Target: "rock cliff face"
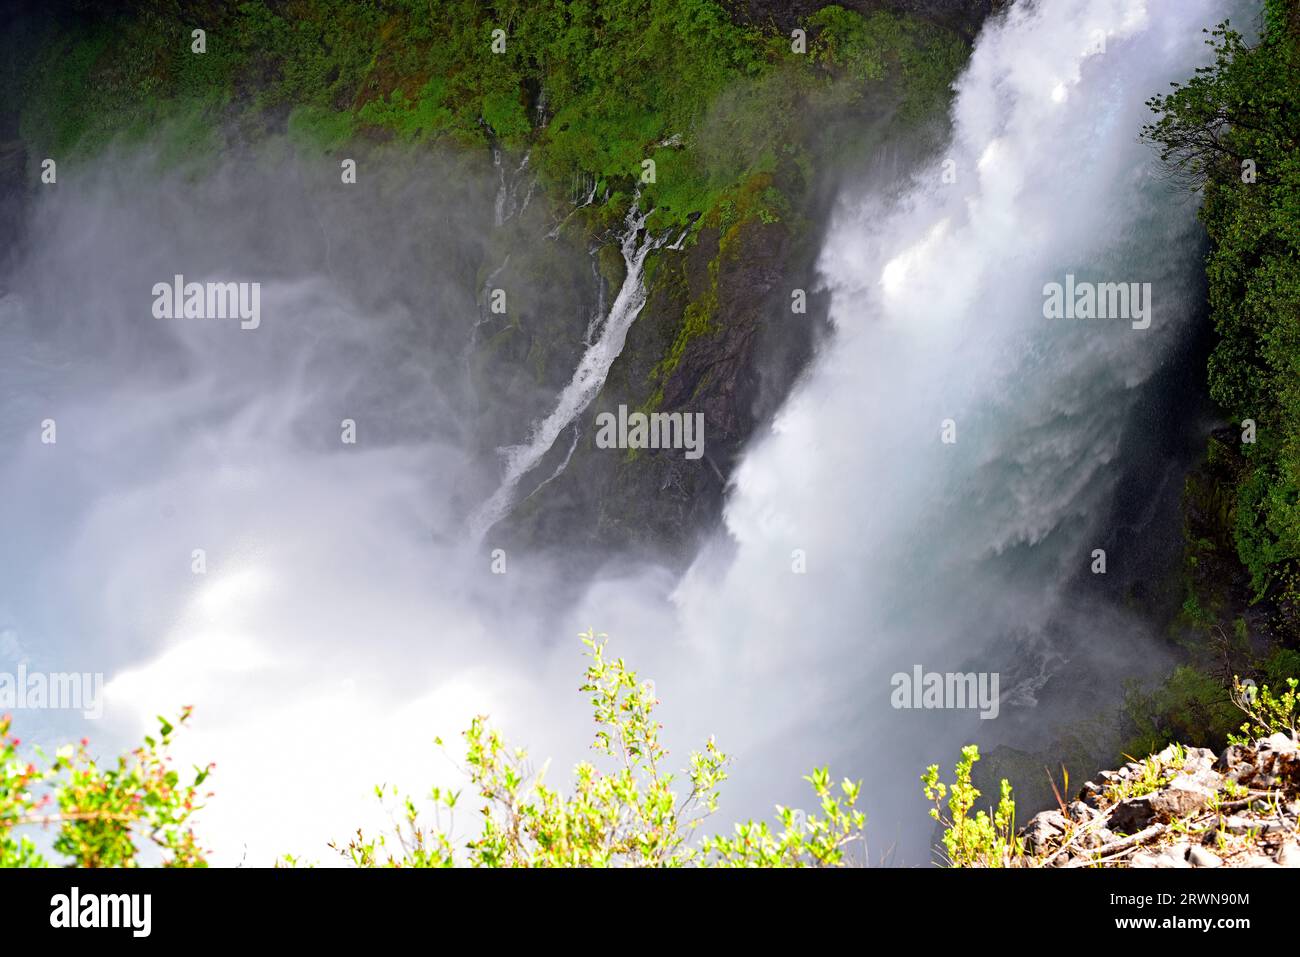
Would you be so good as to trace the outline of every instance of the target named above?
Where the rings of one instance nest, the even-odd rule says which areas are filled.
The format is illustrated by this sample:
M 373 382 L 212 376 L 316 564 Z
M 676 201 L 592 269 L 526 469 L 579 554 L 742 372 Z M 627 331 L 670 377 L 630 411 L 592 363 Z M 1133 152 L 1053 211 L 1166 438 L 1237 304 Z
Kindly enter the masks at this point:
M 771 415 L 810 356 L 817 330 L 824 327 L 824 299 L 812 290 L 817 234 L 804 224 L 755 220 L 728 225 L 705 221 L 692 244 L 680 250 L 661 249 L 648 282 L 649 296 L 601 393 L 579 423 L 579 442 L 565 471 L 520 508 L 501 531 L 506 536 L 523 536 L 531 544 L 581 544 L 600 550 L 631 546 L 634 550 L 687 557 L 697 533 L 707 532 L 719 517 L 726 481 L 754 430 Z M 703 416 L 704 430 L 703 457 L 689 460 L 682 449 L 630 450 L 598 448 L 594 420 L 600 413 L 615 413 L 619 408 Z M 808 292 L 808 311 L 792 312 L 792 289 Z
M 20 187 L 27 160 L 24 144 L 16 139 L 0 139 L 0 226 L 8 238 L 0 244 L 0 272 L 8 265 L 8 258 L 13 255 L 13 239 L 23 218 L 27 195 Z
M 7 55 L 13 46 L 29 39 L 19 27 L 18 15 L 25 5 L 15 2 L 6 13 L 0 13 L 0 31 L 7 40 L 0 42 L 0 54 L 4 61 L 0 68 L 0 231 L 4 238 L 0 240 L 0 272 L 8 264 L 23 217 L 28 195 L 24 187 L 24 175 L 28 162 L 26 145 L 21 139 L 19 129 L 19 98 L 10 94 L 17 86 L 17 69 L 15 57 Z
M 1083 786 L 1076 799 L 1063 808 L 1037 813 L 1019 833 L 1025 842 L 1025 865 L 1051 867 L 1152 867 L 1159 868 L 1300 867 L 1300 745 L 1286 734 L 1278 733 L 1248 745 L 1230 745 L 1217 756 L 1207 749 L 1171 746 L 1143 761 L 1130 762 L 1116 771 L 1104 771 Z
M 752 0 L 700 1 L 700 27 L 657 5 L 579 15 L 561 31 L 538 3 L 505 57 L 485 59 L 465 36 L 486 35 L 498 12 L 491 5 L 453 4 L 435 25 L 406 13 L 356 6 L 357 28 L 339 30 L 336 0 L 215 6 L 206 22 L 213 46 L 201 59 L 161 38 L 189 33 L 188 20 L 167 5 L 28 4 L 18 28 L 0 37 L 5 101 L 18 106 L 0 118 L 0 164 L 32 176 L 34 157 L 102 149 L 128 127 L 152 142 L 176 133 L 162 153 L 213 155 L 278 136 L 306 163 L 343 148 L 444 149 L 476 164 L 474 185 L 502 175 L 495 225 L 467 245 L 466 294 L 483 301 L 490 284 L 510 291 L 509 312 L 476 315 L 467 357 L 475 381 L 472 433 L 486 485 L 500 472 L 496 449 L 526 441 L 530 417 L 545 415 L 578 366 L 594 319 L 612 301 L 624 276 L 615 235 L 633 196 L 658 211 L 645 228 L 665 237 L 690 227 L 678 249 L 666 243 L 645 262 L 646 302 L 597 398 L 520 487 L 521 500 L 493 533 L 494 544 L 650 552 L 683 559 L 718 520 L 727 482 L 743 450 L 788 394 L 825 327 L 826 300 L 818 294 L 815 261 L 845 166 L 929 138 L 942 123 L 948 88 L 979 25 L 1000 0 L 798 0 L 791 4 Z M 688 460 L 679 449 L 597 449 L 593 418 L 618 409 L 704 417 L 704 457 Z M 807 56 L 794 54 L 777 34 L 810 17 Z M 569 71 L 554 64 L 573 32 L 586 59 Z M 657 185 L 644 186 L 635 173 L 647 155 L 661 163 Z M 609 69 L 644 56 L 610 88 Z M 0 195 L 0 214 L 10 215 L 24 197 Z M 603 90 L 629 105 L 604 115 Z M 482 498 L 483 488 L 463 494 L 467 515 Z
M 881 148 L 901 156 L 934 144 L 943 122 L 942 109 L 921 118 L 901 118 L 898 91 L 880 90 L 860 101 L 846 100 L 844 109 L 812 113 L 793 126 L 806 162 L 782 161 L 774 173 L 755 176 L 743 191 L 751 197 L 771 190 L 783 198 L 788 211 L 780 217 L 754 215 L 742 196 L 733 215 L 706 214 L 683 249 L 656 251 L 647 282 L 649 297 L 600 395 L 578 424 L 579 435 L 567 468 L 517 507 L 494 533 L 494 544 L 589 548 L 596 554 L 626 549 L 667 559 L 688 559 L 719 519 L 728 481 L 746 446 L 780 406 L 826 332 L 827 297 L 817 289 L 816 259 L 845 169 L 865 165 Z M 691 462 L 677 449 L 624 451 L 597 448 L 594 416 L 623 407 L 650 412 L 704 415 L 705 457 Z M 971 41 L 985 17 L 1002 5 L 999 0 L 869 0 L 838 5 L 866 14 L 882 10 L 918 15 Z M 787 4 L 737 0 L 728 5 L 737 19 L 786 31 L 829 3 L 817 0 Z M 796 289 L 806 302 L 802 312 L 792 309 Z

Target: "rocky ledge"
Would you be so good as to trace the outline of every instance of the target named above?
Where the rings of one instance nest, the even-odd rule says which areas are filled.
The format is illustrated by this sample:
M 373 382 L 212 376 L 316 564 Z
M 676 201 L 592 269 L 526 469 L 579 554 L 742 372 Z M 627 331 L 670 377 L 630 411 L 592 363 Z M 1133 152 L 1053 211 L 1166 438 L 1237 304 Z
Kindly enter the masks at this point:
M 1278 733 L 1248 745 L 1232 744 L 1217 756 L 1210 749 L 1172 746 L 1142 761 L 1134 761 L 1115 771 L 1104 771 L 1083 786 L 1075 802 L 1035 815 L 1019 833 L 1025 844 L 1024 865 L 1048 867 L 1300 867 L 1300 745 L 1286 734 Z

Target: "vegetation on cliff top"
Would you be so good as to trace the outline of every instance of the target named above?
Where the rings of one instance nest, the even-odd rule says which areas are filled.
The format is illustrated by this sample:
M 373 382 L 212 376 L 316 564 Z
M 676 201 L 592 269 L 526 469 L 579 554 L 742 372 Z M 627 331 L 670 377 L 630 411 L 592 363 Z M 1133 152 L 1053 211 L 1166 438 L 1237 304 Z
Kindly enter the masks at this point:
M 527 177 L 538 177 L 534 212 L 549 202 L 566 225 L 565 239 L 606 241 L 620 228 L 634 195 L 655 211 L 647 225 L 655 232 L 694 226 L 688 246 L 708 224 L 721 231 L 720 257 L 749 223 L 779 223 L 796 233 L 814 196 L 814 171 L 852 130 L 835 122 L 859 109 L 909 126 L 943 112 L 968 48 L 957 33 L 913 16 L 880 11 L 864 15 L 830 4 L 801 20 L 802 36 L 740 21 L 721 0 L 528 0 L 505 2 L 402 0 L 256 0 L 211 8 L 197 18 L 169 0 L 147 0 L 129 11 L 100 10 L 90 4 L 23 51 L 16 71 L 21 133 L 31 165 L 47 155 L 74 162 L 119 141 L 150 145 L 165 163 L 207 164 L 231 145 L 283 134 L 293 147 L 310 155 L 361 156 L 383 142 L 410 149 L 494 150 L 511 171 L 528 156 Z M 648 376 L 627 399 L 637 406 L 656 410 L 691 343 L 719 332 L 726 319 L 722 305 L 705 297 L 655 313 L 672 319 L 665 355 L 650 356 Z M 564 340 L 559 315 L 533 314 L 526 330 L 516 308 L 510 323 L 483 346 L 516 361 L 508 345 L 527 352 L 532 381 L 555 377 L 546 342 Z M 547 255 L 518 248 L 532 239 L 497 230 L 485 271 L 505 261 L 545 263 Z M 676 295 L 677 289 L 658 289 L 660 251 L 646 265 L 651 294 Z M 616 251 L 600 257 L 603 276 L 622 269 Z M 194 53 L 195 29 L 204 29 L 205 53 Z M 722 263 L 707 266 L 715 279 Z
M 1300 4 L 1293 0 L 1265 0 L 1262 35 L 1254 44 L 1227 22 L 1208 32 L 1215 62 L 1149 103 L 1156 115 L 1143 134 L 1159 148 L 1176 184 L 1203 192 L 1200 214 L 1212 243 L 1206 262 L 1209 304 L 1217 339 L 1209 362 L 1209 392 L 1233 423 L 1211 438 L 1205 466 L 1189 478 L 1185 495 L 1187 599 L 1180 622 L 1186 635 L 1186 659 L 1157 690 L 1130 689 L 1131 753 L 1145 753 L 1177 739 L 1217 746 L 1233 731 L 1234 714 L 1224 694 L 1236 672 L 1276 687 L 1300 675 L 1300 365 L 1300 103 Z
M 865 17 L 831 5 L 808 18 L 806 52 L 796 52 L 791 36 L 735 21 L 717 0 L 580 0 L 512 3 L 318 0 L 289 4 L 253 0 L 209 13 L 194 23 L 170 3 L 154 0 L 127 15 L 90 13 L 83 22 L 49 36 L 23 71 L 21 133 L 33 151 L 45 156 L 96 150 L 115 137 L 149 137 L 159 125 L 183 118 L 183 146 L 218 145 L 223 135 L 255 136 L 269 129 L 285 129 L 302 143 L 333 150 L 356 136 L 528 149 L 550 195 L 570 199 L 594 185 L 616 205 L 626 205 L 648 159 L 656 163 L 654 183 L 643 183 L 645 200 L 659 210 L 654 227 L 679 224 L 716 206 L 724 193 L 759 173 L 772 172 L 781 156 L 803 153 L 799 125 L 809 112 L 852 105 L 874 86 L 897 85 L 901 112 L 918 117 L 945 100 L 951 80 L 965 57 L 965 45 L 953 34 L 911 17 L 881 12 Z M 193 53 L 193 29 L 204 29 L 205 53 Z

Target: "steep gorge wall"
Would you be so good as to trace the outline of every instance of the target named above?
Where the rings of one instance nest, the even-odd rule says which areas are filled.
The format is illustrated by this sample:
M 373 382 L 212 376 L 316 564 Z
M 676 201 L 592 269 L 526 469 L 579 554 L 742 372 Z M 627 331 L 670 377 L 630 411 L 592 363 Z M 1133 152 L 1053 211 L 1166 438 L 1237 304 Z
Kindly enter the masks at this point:
M 497 447 L 525 440 L 528 423 L 516 410 L 542 410 L 570 376 L 583 348 L 583 330 L 623 280 L 613 237 L 638 187 L 656 233 L 689 230 L 679 249 L 660 248 L 647 263 L 649 298 L 582 429 L 569 469 L 518 509 L 498 537 L 535 545 L 638 546 L 683 555 L 717 517 L 729 472 L 755 429 L 771 415 L 806 362 L 824 318 L 813 269 L 824 225 L 845 172 L 860 170 L 879 150 L 933 142 L 971 36 L 993 2 L 720 3 L 696 0 L 567 22 L 555 4 L 535 3 L 512 15 L 478 3 L 448 2 L 432 20 L 420 3 L 269 2 L 239 6 L 170 3 L 21 5 L 9 11 L 0 162 L 34 183 L 38 157 L 93 155 L 111 142 L 145 143 L 172 157 L 216 156 L 273 137 L 286 137 L 306 164 L 360 150 L 451 149 L 490 178 L 494 162 L 532 202 L 474 248 L 481 259 L 467 286 L 480 299 L 489 276 L 511 292 L 511 312 L 501 319 L 480 313 L 472 362 L 484 406 L 475 427 L 488 473 Z M 595 449 L 589 416 L 622 404 L 641 410 L 704 414 L 706 457 Z M 507 20 L 512 30 L 506 55 L 487 55 L 489 29 Z M 15 223 L 30 189 L 17 188 L 0 198 Z M 188 35 L 196 24 L 208 30 L 208 53 L 191 56 Z M 796 21 L 809 31 L 807 53 L 791 52 L 789 30 Z M 659 164 L 656 183 L 637 183 L 642 156 Z M 808 312 L 791 313 L 791 292 L 807 292 Z M 593 202 L 574 209 L 589 186 Z

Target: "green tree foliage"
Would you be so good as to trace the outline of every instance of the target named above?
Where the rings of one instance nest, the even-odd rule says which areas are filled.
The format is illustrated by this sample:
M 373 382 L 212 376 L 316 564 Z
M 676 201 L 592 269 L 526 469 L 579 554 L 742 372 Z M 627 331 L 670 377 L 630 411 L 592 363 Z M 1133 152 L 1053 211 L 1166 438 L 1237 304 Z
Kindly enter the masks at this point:
M 147 4 L 132 13 L 104 13 L 48 37 L 24 75 L 22 137 L 43 155 L 98 149 L 114 137 L 153 138 L 161 127 L 182 139 L 177 151 L 214 150 L 228 127 L 244 139 L 284 124 L 305 145 L 333 149 L 355 135 L 418 142 L 433 140 L 534 151 L 532 164 L 552 196 L 565 197 L 580 183 L 596 183 L 610 196 L 604 220 L 617 221 L 638 184 L 657 213 L 656 228 L 707 212 L 755 175 L 773 172 L 781 156 L 802 156 L 809 117 L 899 85 L 900 111 L 915 117 L 944 104 L 966 48 L 955 36 L 915 18 L 876 12 L 867 17 L 833 6 L 808 19 L 809 51 L 795 54 L 789 36 L 739 22 L 721 0 L 427 0 L 304 0 L 290 5 L 253 0 L 209 11 L 200 25 L 161 4 Z M 207 53 L 192 53 L 190 31 L 197 25 L 207 30 Z M 646 158 L 658 165 L 655 183 L 638 182 Z
M 1125 709 L 1131 735 L 1124 752 L 1140 755 L 1181 739 L 1218 748 L 1236 731 L 1240 718 L 1227 700 L 1237 672 L 1275 688 L 1300 675 L 1296 625 L 1300 603 L 1300 309 L 1300 87 L 1300 1 L 1265 0 L 1261 37 L 1254 43 L 1227 22 L 1206 33 L 1215 59 L 1186 82 L 1149 101 L 1156 117 L 1143 133 L 1160 151 L 1175 184 L 1202 192 L 1201 216 L 1212 243 L 1206 263 L 1209 305 L 1218 340 L 1209 361 L 1209 391 L 1232 420 L 1232 431 L 1212 437 L 1201 478 L 1188 483 L 1184 506 L 1203 521 L 1187 538 L 1188 595 L 1182 619 L 1198 636 L 1188 642 L 1190 657 L 1155 692 L 1129 688 Z M 1255 602 L 1264 602 L 1270 642 L 1261 653 L 1231 595 L 1239 561 Z M 1235 615 L 1232 629 L 1221 617 Z
M 46 867 L 50 863 L 32 836 L 34 832 L 53 832 L 52 851 L 67 865 L 81 867 L 139 867 L 142 845 L 152 846 L 164 867 L 201 867 L 207 864 L 190 825 L 190 818 L 200 807 L 200 790 L 213 766 L 195 769 L 185 784 L 167 752 L 175 728 L 188 720 L 190 712 L 186 708 L 175 724 L 161 717 L 158 737 L 149 736 L 132 752 L 102 766 L 89 752 L 87 740 L 61 747 L 51 760 L 37 749 L 30 759 L 20 756 L 21 741 L 11 734 L 11 716 L 0 716 L 0 867 Z
M 1253 419 L 1257 426 L 1257 443 L 1241 445 L 1246 464 L 1239 481 L 1233 522 L 1238 553 L 1250 574 L 1256 596 L 1294 601 L 1299 595 L 1296 563 L 1300 560 L 1300 96 L 1300 39 L 1295 35 L 1300 18 L 1295 0 L 1267 0 L 1263 37 L 1254 45 L 1226 22 L 1209 33 L 1216 60 L 1168 94 L 1149 101 L 1158 118 L 1143 133 L 1157 146 L 1176 179 L 1205 192 L 1201 214 L 1213 244 L 1206 266 L 1211 310 L 1218 340 L 1210 361 L 1210 393 L 1235 420 Z

